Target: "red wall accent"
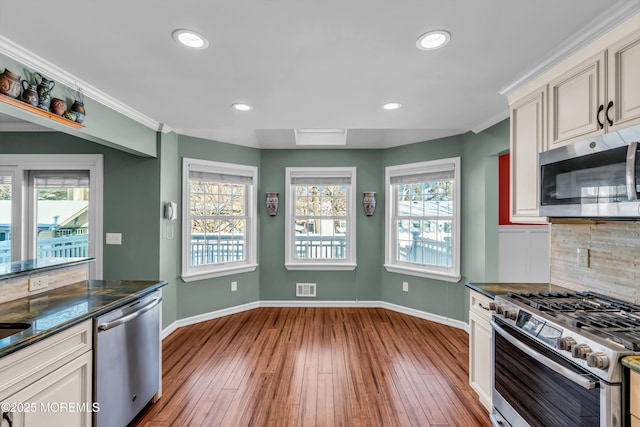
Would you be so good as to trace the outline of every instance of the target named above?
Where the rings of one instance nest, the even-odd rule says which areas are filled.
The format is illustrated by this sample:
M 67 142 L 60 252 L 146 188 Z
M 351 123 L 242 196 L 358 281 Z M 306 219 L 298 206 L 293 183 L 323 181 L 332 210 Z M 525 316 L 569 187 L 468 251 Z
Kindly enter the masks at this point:
M 510 153 L 505 153 L 507 154 L 500 155 L 498 161 L 498 198 L 499 210 L 498 215 L 499 225 L 543 225 L 541 224 L 514 223 L 510 221 Z

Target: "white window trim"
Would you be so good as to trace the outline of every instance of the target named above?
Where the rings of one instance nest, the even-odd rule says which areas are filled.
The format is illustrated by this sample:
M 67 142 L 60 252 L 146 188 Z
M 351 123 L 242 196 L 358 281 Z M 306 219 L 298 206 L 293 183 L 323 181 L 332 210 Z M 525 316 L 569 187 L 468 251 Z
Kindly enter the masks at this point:
M 257 267 L 257 198 L 258 178 L 257 167 L 244 165 L 189 158 L 184 157 L 182 165 L 182 268 L 181 278 L 185 282 L 189 282 L 241 273 L 254 271 Z M 190 201 L 189 172 L 190 168 L 200 171 L 251 177 L 252 181 L 247 198 L 248 225 L 247 230 L 247 260 L 239 262 L 212 264 L 194 267 L 190 266 L 190 238 L 191 234 L 190 223 Z
M 89 277 L 93 279 L 102 279 L 103 275 L 103 156 L 99 154 L 39 154 L 35 155 L 25 154 L 9 154 L 0 156 L 0 166 L 5 170 L 14 170 L 14 189 L 24 189 L 24 175 L 27 170 L 89 170 L 90 177 L 89 220 L 90 225 L 89 234 L 89 256 L 95 259 L 95 263 L 90 263 Z M 20 218 L 19 221 L 12 221 L 12 234 L 21 238 L 12 240 L 12 252 L 20 255 L 20 259 L 26 259 L 31 256 L 27 253 L 29 232 L 23 225 L 28 224 L 29 218 L 26 209 L 26 192 L 18 190 L 12 196 L 12 214 L 14 218 Z
M 386 191 L 385 202 L 387 215 L 385 217 L 385 260 L 384 267 L 389 272 L 397 273 L 451 282 L 459 282 L 461 278 L 460 271 L 460 239 L 461 223 L 460 219 L 461 185 L 461 162 L 460 157 L 449 158 L 394 166 L 385 167 L 385 187 Z M 393 219 L 395 215 L 394 209 L 395 195 L 392 190 L 391 177 L 411 175 L 436 169 L 441 169 L 453 164 L 454 174 L 454 211 L 452 239 L 453 245 L 453 257 L 451 269 L 439 268 L 435 266 L 420 266 L 399 262 L 395 258 L 396 238 L 395 227 Z
M 287 193 L 285 211 L 286 215 L 285 232 L 285 269 L 290 270 L 315 270 L 338 271 L 352 271 L 357 267 L 356 258 L 356 204 L 355 200 L 356 182 L 356 167 L 286 167 L 285 172 L 285 186 Z M 298 260 L 294 258 L 295 234 L 293 230 L 293 219 L 295 212 L 295 190 L 291 183 L 291 177 L 349 177 L 351 181 L 347 199 L 348 206 L 347 227 L 348 232 L 347 239 L 347 257 L 343 260 Z

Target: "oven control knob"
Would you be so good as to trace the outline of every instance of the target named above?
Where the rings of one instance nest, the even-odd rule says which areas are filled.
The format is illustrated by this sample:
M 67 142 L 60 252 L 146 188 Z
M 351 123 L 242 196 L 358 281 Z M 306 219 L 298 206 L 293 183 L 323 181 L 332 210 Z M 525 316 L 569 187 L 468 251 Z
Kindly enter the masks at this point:
M 518 312 L 517 309 L 506 309 L 503 314 L 504 318 L 512 320 L 516 320 Z
M 586 358 L 588 367 L 595 367 L 601 369 L 607 369 L 609 366 L 609 360 L 606 354 L 602 352 L 593 352 L 588 354 Z
M 499 304 L 497 302 L 493 301 L 492 300 L 489 304 L 489 307 L 490 311 L 496 311 L 496 309 Z
M 586 344 L 578 344 L 573 346 L 572 346 L 571 350 L 573 358 L 577 358 L 584 359 L 586 358 L 588 354 L 592 352 L 591 348 Z
M 562 337 L 558 339 L 557 343 L 557 347 L 560 351 L 561 350 L 571 351 L 572 347 L 576 345 L 577 344 L 576 340 L 572 337 L 568 336 L 565 337 Z
M 507 306 L 505 305 L 497 304 L 495 308 L 496 314 L 498 315 L 502 315 L 503 313 L 507 308 Z

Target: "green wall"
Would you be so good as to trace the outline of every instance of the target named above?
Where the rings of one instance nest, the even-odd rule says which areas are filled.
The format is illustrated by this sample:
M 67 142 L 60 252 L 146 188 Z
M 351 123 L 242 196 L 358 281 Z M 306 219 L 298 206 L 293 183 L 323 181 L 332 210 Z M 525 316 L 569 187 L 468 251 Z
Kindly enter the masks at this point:
M 262 150 L 172 134 L 157 134 L 156 149 L 159 158 L 141 157 L 61 133 L 0 133 L 0 153 L 99 153 L 104 155 L 105 182 L 104 195 L 104 232 L 122 232 L 122 246 L 104 245 L 104 277 L 108 279 L 164 279 L 170 284 L 164 288 L 163 328 L 177 320 L 258 301 L 310 301 L 295 298 L 295 282 L 317 282 L 317 301 L 382 301 L 466 322 L 468 315 L 468 292 L 464 285 L 465 281 L 489 281 L 497 279 L 497 155 L 509 149 L 509 122 L 506 120 L 478 134 L 467 134 L 383 150 Z M 187 283 L 180 279 L 181 220 L 170 222 L 162 219 L 162 205 L 168 201 L 176 201 L 181 210 L 181 157 L 187 157 L 250 165 L 259 167 L 258 200 L 259 267 L 256 271 Z M 386 272 L 384 268 L 384 170 L 386 166 L 430 160 L 455 156 L 462 156 L 462 215 L 461 282 L 453 283 Z M 289 271 L 284 268 L 285 186 L 285 168 L 289 166 L 355 166 L 357 170 L 356 184 L 357 268 L 353 271 Z M 263 195 L 268 191 L 280 192 L 281 211 L 273 218 L 266 214 Z M 374 217 L 365 217 L 361 202 L 363 191 L 377 191 L 377 207 Z M 230 292 L 230 281 L 238 281 L 238 292 Z M 409 281 L 409 292 L 402 292 L 402 281 Z
M 259 258 L 260 262 L 260 300 L 290 300 L 309 301 L 295 297 L 295 282 L 308 282 L 317 283 L 317 300 L 338 301 L 379 301 L 381 297 L 379 283 L 382 267 L 384 215 L 383 178 L 380 174 L 382 154 L 382 150 L 262 150 L 259 193 L 262 198 L 259 207 L 259 215 L 261 219 Z M 285 206 L 286 200 L 285 167 L 313 167 L 325 167 L 356 166 L 356 246 L 357 268 L 353 271 L 289 271 L 284 268 L 285 228 Z M 362 207 L 362 195 L 363 191 L 375 191 L 378 195 L 376 213 L 371 217 L 366 216 Z M 279 192 L 280 206 L 277 216 L 269 217 L 266 213 L 263 196 L 267 192 Z
M 259 270 L 256 271 L 186 283 L 179 279 L 177 281 L 177 319 L 185 318 L 226 308 L 254 302 L 259 300 Z M 180 183 L 182 166 L 181 165 L 182 157 L 186 157 L 247 165 L 260 167 L 260 150 L 251 148 L 179 135 L 177 155 L 173 160 L 178 172 L 176 179 Z M 239 289 L 234 292 L 230 290 L 232 281 L 236 281 Z M 180 209 L 182 205 L 182 193 L 180 184 L 180 196 L 177 201 Z M 177 254 L 180 254 L 180 236 L 175 242 L 178 246 Z M 181 235 L 178 222 L 177 237 Z M 258 200 L 262 200 L 259 191 Z
M 103 154 L 104 167 L 103 232 L 113 232 L 122 233 L 122 245 L 103 245 L 103 278 L 110 279 L 152 280 L 159 278 L 159 212 L 160 162 L 154 158 L 144 158 L 113 149 L 62 133 L 51 132 L 22 133 L 18 132 L 0 132 L 0 154 Z

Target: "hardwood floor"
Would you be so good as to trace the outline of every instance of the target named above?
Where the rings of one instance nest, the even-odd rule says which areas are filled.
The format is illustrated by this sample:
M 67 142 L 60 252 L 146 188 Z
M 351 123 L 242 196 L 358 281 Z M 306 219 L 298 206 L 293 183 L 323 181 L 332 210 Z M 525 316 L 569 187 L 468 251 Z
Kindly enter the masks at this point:
M 155 404 L 151 405 L 130 425 L 140 427 L 211 426 L 438 426 L 490 426 L 489 416 L 468 384 L 468 337 L 465 331 L 383 309 L 351 308 L 260 308 L 179 329 L 163 341 L 163 397 Z

